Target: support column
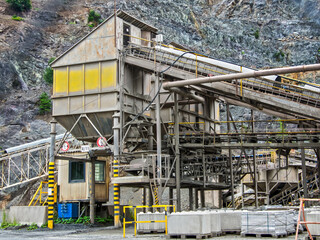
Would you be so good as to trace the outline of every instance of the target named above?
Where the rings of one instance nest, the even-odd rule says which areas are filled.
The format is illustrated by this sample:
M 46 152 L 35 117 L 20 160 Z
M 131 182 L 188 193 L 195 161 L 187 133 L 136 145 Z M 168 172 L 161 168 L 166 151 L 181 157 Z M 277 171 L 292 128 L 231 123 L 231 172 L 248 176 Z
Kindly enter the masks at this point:
M 48 227 L 49 229 L 53 229 L 54 225 L 53 221 L 54 209 L 54 193 L 54 188 L 55 182 L 54 178 L 55 158 L 55 151 L 56 131 L 56 123 L 57 123 L 55 119 L 54 119 L 50 122 L 51 124 L 51 130 L 50 134 L 51 138 L 50 147 L 49 157 L 50 155 L 49 162 L 49 168 L 48 175 L 49 173 L 48 180 L 48 201 L 47 199 L 48 207 Z
M 158 183 L 161 188 L 160 176 L 161 174 L 160 170 L 161 162 L 162 145 L 161 142 L 161 125 L 160 106 L 160 91 L 159 89 L 159 93 L 156 97 L 156 125 L 157 151 L 157 176 L 159 181 Z M 156 77 L 156 79 L 155 83 L 156 89 L 160 88 L 159 79 L 159 73 Z M 160 203 L 161 199 L 161 196 L 158 196 L 159 200 L 159 204 L 162 204 Z
M 145 206 L 146 204 L 146 189 L 144 186 L 142 189 L 142 205 Z
M 119 144 L 120 125 L 119 122 L 120 118 L 120 114 L 116 112 L 113 116 L 113 120 L 114 140 L 114 149 L 113 170 L 113 177 L 115 178 L 119 177 L 119 170 L 120 162 L 119 155 L 120 151 Z M 120 216 L 120 188 L 119 184 L 114 184 L 113 191 L 114 189 L 114 226 L 117 227 L 121 227 Z
M 181 182 L 180 184 L 180 159 L 179 140 L 179 117 L 178 100 L 178 96 L 175 92 L 174 95 L 174 119 L 175 123 L 174 127 L 175 141 L 176 163 L 176 173 L 175 171 L 176 177 L 176 196 L 177 200 L 176 204 L 177 212 L 180 212 L 181 210 L 181 203 L 180 186 Z
M 90 220 L 91 224 L 94 224 L 95 222 L 95 163 L 96 157 L 91 157 L 91 169 L 90 190 Z
M 316 149 L 315 150 L 317 158 L 317 169 L 318 177 L 317 175 L 318 181 L 318 188 L 320 188 L 320 148 Z
M 301 148 L 301 154 L 302 168 L 302 172 L 303 180 L 302 178 L 303 184 L 303 186 L 304 198 L 308 198 L 308 193 L 306 175 L 306 171 L 305 154 L 305 149 L 303 148 Z
M 205 206 L 205 194 L 204 189 L 201 189 L 200 192 L 201 204 L 201 208 L 204 208 Z
M 195 189 L 195 205 L 196 211 L 199 207 L 199 200 L 198 193 L 198 189 Z
M 189 189 L 189 209 L 190 211 L 194 210 L 194 202 L 193 189 L 191 186 Z
M 173 205 L 173 188 L 171 187 L 169 187 L 169 205 Z M 172 211 L 170 212 L 173 212 L 173 208 L 168 208 Z
M 232 208 L 235 208 L 234 193 L 234 178 L 233 169 L 232 152 L 230 147 L 228 150 L 229 157 L 229 161 L 230 177 L 231 184 L 230 189 L 231 192 Z M 227 122 L 228 120 L 227 127 L 228 133 L 229 133 L 231 129 L 230 128 L 230 113 L 229 104 L 227 104 Z M 230 140 L 229 141 L 230 143 Z
M 255 200 L 255 206 L 257 209 L 259 205 L 258 202 L 258 186 L 257 181 L 258 181 L 257 177 L 258 173 L 257 175 L 256 157 L 256 151 L 254 147 L 253 149 L 253 157 L 254 171 L 253 169 L 254 173 L 254 184 Z M 252 134 L 255 130 L 255 126 L 254 121 L 255 121 L 254 116 L 254 112 L 255 111 L 251 110 L 251 116 L 252 124 L 251 129 L 252 127 Z

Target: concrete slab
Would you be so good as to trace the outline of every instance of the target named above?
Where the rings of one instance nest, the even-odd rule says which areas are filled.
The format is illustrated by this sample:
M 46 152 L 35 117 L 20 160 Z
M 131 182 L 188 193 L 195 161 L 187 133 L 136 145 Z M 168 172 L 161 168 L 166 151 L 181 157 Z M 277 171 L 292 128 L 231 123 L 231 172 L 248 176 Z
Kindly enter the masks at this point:
M 14 221 L 21 224 L 26 224 L 31 225 L 29 224 L 35 223 L 39 226 L 46 223 L 48 218 L 47 213 L 47 206 L 29 206 L 31 207 L 25 206 L 12 206 L 11 208 L 10 206 L 10 211 L 8 217 L 8 221 L 10 222 L 14 222 Z

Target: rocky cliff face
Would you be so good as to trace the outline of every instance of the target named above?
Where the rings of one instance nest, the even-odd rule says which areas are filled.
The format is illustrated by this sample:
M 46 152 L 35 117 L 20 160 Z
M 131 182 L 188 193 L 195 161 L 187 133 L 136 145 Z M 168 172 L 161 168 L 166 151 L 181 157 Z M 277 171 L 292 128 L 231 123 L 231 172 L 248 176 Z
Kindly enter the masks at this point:
M 259 68 L 317 63 L 320 57 L 320 0 L 300 0 L 125 0 L 117 0 L 117 7 L 127 11 L 133 15 L 159 28 L 164 35 L 166 42 L 176 42 L 213 57 L 250 67 Z M 17 14 L 9 8 L 5 0 L 0 0 L 0 146 L 4 148 L 45 137 L 49 134 L 48 116 L 38 116 L 38 98 L 43 91 L 50 93 L 52 87 L 44 82 L 42 75 L 49 59 L 58 56 L 91 30 L 87 25 L 88 11 L 92 9 L 100 13 L 104 19 L 113 13 L 113 0 L 106 1 L 94 0 L 32 0 L 33 9 L 21 15 L 25 20 L 18 22 L 11 19 L 12 15 Z M 315 73 L 301 76 L 311 81 L 319 81 L 319 74 Z M 243 111 L 234 110 L 238 118 L 244 115 Z

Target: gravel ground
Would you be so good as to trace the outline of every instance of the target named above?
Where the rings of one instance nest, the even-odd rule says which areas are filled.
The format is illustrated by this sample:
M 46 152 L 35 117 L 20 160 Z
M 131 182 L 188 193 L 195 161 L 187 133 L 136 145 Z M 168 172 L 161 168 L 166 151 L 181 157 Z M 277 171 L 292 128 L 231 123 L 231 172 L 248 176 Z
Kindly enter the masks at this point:
M 39 229 L 31 231 L 28 231 L 24 229 L 18 230 L 0 230 L 0 240 L 5 239 L 15 240 L 26 239 L 53 239 L 78 240 L 92 239 L 96 240 L 105 239 L 123 239 L 123 229 L 115 229 L 112 227 L 84 227 L 81 225 L 79 226 L 57 227 L 53 230 L 45 229 Z M 128 227 L 130 228 L 126 228 L 126 239 L 165 239 L 165 234 L 150 235 L 150 234 L 134 236 L 134 231 L 133 227 Z M 212 239 L 231 239 L 252 240 L 259 239 L 254 237 L 242 237 L 238 235 L 226 235 L 221 237 L 211 238 Z M 305 240 L 306 234 L 300 234 L 299 239 Z M 282 239 L 296 239 L 293 235 Z M 273 238 L 263 237 L 262 239 L 275 239 Z

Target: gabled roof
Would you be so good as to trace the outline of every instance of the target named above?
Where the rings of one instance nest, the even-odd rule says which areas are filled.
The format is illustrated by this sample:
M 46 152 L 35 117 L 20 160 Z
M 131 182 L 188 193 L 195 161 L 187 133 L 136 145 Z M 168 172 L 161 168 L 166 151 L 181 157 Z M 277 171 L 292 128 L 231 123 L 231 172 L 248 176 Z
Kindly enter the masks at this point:
M 116 13 L 118 17 L 131 24 L 145 31 L 149 31 L 155 33 L 157 33 L 158 29 L 140 20 L 133 16 L 122 10 L 118 10 Z M 114 17 L 114 14 L 113 14 L 106 19 L 93 30 L 77 42 L 71 47 L 58 57 L 52 62 L 50 63 L 50 67 L 70 51 L 74 48 L 85 39 L 92 34 L 103 25 L 112 18 Z

